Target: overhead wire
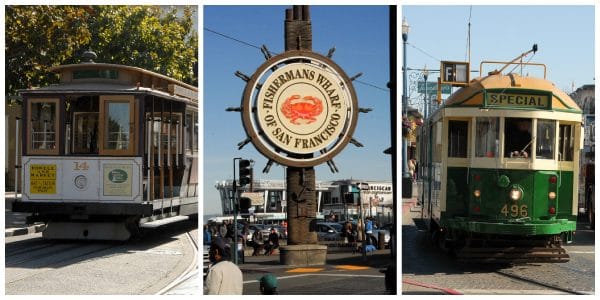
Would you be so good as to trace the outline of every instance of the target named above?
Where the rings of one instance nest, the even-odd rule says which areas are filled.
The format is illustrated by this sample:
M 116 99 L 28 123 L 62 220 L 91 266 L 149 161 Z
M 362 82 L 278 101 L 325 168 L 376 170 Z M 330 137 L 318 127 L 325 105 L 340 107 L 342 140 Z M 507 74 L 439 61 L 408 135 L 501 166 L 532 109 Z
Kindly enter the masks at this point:
M 261 47 L 255 45 L 237 38 L 228 35 L 211 29 L 204 26 L 204 30 L 225 38 L 229 39 L 247 46 L 252 47 L 257 49 L 261 49 Z M 354 79 L 353 81 L 382 91 L 389 92 L 389 89 L 378 86 L 374 84 L 363 81 L 362 80 Z M 268 50 L 270 51 L 268 52 L 274 55 L 278 55 L 279 53 Z

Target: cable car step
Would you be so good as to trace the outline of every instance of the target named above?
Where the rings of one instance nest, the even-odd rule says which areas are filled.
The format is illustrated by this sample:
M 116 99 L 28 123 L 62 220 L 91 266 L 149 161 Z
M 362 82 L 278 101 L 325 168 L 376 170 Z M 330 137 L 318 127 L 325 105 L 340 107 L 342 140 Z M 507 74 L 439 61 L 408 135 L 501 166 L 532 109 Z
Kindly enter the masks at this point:
M 189 216 L 173 216 L 175 217 L 171 217 L 155 220 L 153 221 L 140 224 L 141 229 L 142 228 L 155 228 L 168 224 L 182 221 L 190 219 L 189 218 Z

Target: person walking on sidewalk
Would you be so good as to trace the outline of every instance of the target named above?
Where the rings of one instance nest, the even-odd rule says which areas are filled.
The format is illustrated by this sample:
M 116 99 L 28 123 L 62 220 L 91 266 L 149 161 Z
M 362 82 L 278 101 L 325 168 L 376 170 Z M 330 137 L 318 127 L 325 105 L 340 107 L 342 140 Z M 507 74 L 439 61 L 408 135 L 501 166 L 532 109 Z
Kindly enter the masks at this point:
M 217 237 L 212 241 L 209 251 L 209 258 L 212 264 L 209 270 L 205 281 L 207 289 L 207 293 L 210 295 L 242 295 L 243 289 L 243 275 L 239 267 L 230 261 L 231 257 L 231 247 L 222 237 Z

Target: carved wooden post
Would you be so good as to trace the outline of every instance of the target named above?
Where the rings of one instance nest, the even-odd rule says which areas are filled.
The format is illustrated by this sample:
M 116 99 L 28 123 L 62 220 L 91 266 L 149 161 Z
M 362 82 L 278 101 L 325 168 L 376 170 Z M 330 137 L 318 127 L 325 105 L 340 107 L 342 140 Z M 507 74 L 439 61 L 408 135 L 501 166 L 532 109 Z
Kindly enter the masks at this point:
M 318 242 L 316 231 L 310 231 L 311 228 L 310 223 L 316 220 L 317 204 L 315 185 L 315 171 L 313 167 L 300 168 L 298 167 L 288 167 L 286 172 L 287 194 L 288 242 L 289 245 L 309 244 L 317 244 Z M 294 5 L 292 9 L 286 9 L 285 32 L 285 50 L 303 50 L 312 51 L 312 29 L 310 19 L 309 7 L 305 5 Z

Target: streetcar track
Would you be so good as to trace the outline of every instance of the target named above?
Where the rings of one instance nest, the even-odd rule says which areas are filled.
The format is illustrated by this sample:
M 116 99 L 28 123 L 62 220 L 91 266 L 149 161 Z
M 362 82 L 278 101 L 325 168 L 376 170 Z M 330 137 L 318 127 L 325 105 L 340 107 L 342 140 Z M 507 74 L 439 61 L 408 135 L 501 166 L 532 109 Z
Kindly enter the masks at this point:
M 115 246 L 111 245 L 109 246 L 105 246 L 101 248 L 87 250 L 79 253 L 75 256 L 67 255 L 69 253 L 61 252 L 61 254 L 65 257 L 60 259 L 49 262 L 45 264 L 40 265 L 39 267 L 50 267 L 58 265 L 68 261 L 73 261 L 89 255 L 107 250 L 112 248 Z M 6 261 L 6 267 L 16 267 L 22 265 L 26 263 L 30 263 L 34 264 L 43 260 L 41 259 L 47 259 L 58 255 L 45 253 L 42 253 L 37 255 L 16 261 L 12 262 L 10 261 Z M 69 247 L 57 250 L 65 251 L 78 250 L 84 248 L 79 245 L 74 245 Z M 56 253 L 56 250 L 51 252 Z
M 193 260 L 185 271 L 174 280 L 166 286 L 163 289 L 156 293 L 156 295 L 165 295 L 174 290 L 182 284 L 188 280 L 195 275 L 193 271 L 197 271 L 198 263 L 197 265 L 198 247 L 198 242 L 192 236 L 188 230 L 185 235 L 189 243 L 192 247 L 193 251 Z
M 512 279 L 537 285 L 547 288 L 564 292 L 571 294 L 580 295 L 587 295 L 587 293 L 558 286 L 553 284 L 541 282 L 541 281 L 533 279 L 502 270 L 496 270 L 495 273 Z

